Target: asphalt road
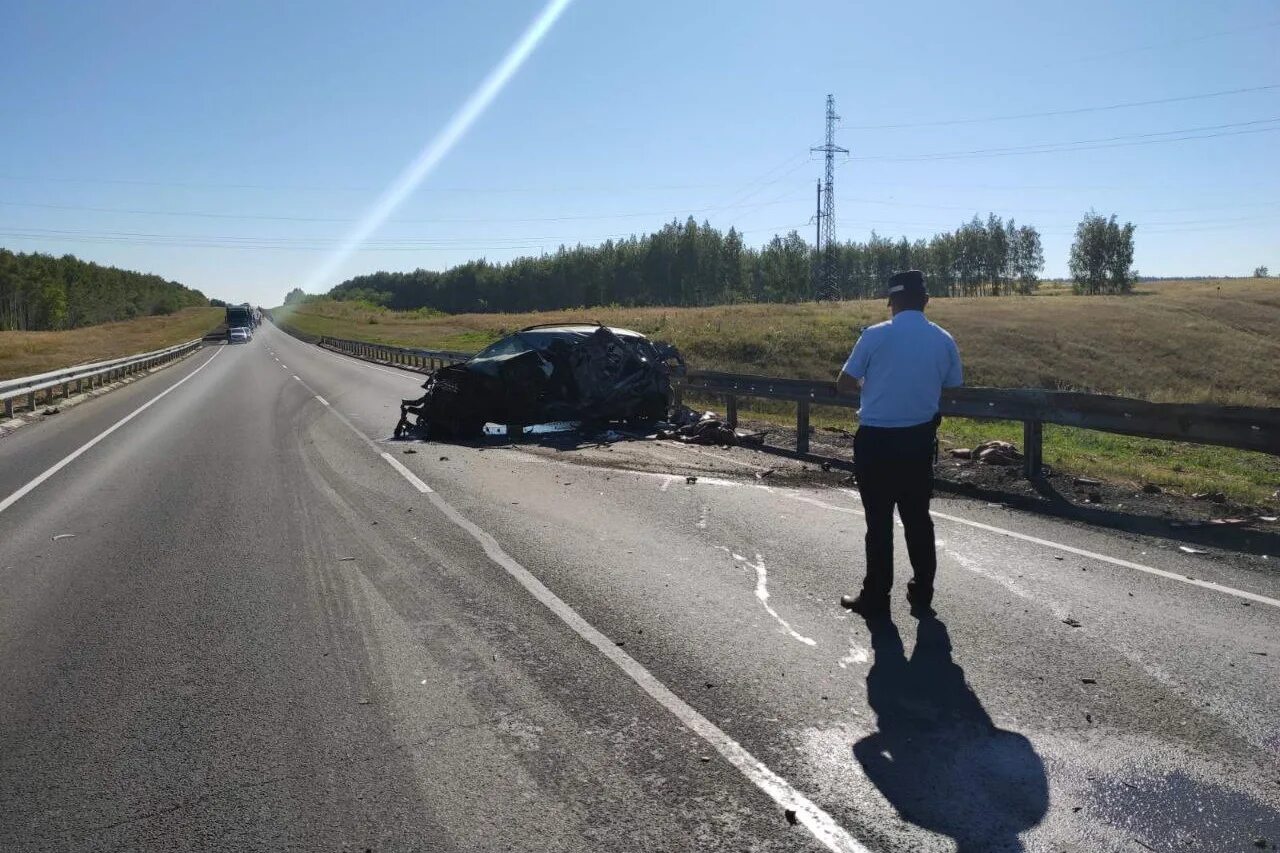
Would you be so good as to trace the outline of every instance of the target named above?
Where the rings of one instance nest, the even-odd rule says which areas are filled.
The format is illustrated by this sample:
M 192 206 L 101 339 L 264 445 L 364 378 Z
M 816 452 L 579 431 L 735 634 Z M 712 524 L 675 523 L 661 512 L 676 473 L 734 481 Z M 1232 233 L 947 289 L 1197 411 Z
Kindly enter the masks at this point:
M 847 850 L 1242 851 L 1280 843 L 1280 574 L 1182 553 L 1172 546 L 956 500 L 938 500 L 939 619 L 917 622 L 898 601 L 892 625 L 872 629 L 837 606 L 860 578 L 862 521 L 855 493 L 835 488 L 773 488 L 749 476 L 707 476 L 698 455 L 674 445 L 629 445 L 626 456 L 605 451 L 388 442 L 400 396 L 413 396 L 422 378 L 321 351 L 265 326 L 248 346 L 218 347 L 0 440 L 0 850 L 196 850 Z M 92 440 L 98 442 L 30 489 L 22 490 Z

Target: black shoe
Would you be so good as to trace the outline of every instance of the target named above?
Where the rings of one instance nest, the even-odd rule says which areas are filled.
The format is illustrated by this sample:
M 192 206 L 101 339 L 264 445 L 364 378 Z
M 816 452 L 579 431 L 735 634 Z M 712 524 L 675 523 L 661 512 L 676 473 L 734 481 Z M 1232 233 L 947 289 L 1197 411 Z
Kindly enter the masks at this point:
M 913 581 L 908 581 L 906 597 L 909 604 L 911 615 L 918 618 L 936 616 L 936 611 L 931 607 L 932 595 L 932 590 L 926 593 L 918 589 Z
M 841 596 L 841 605 L 845 608 L 859 614 L 866 619 L 876 619 L 889 617 L 889 603 L 887 599 L 880 601 L 871 601 L 860 594 L 856 596 L 850 595 Z

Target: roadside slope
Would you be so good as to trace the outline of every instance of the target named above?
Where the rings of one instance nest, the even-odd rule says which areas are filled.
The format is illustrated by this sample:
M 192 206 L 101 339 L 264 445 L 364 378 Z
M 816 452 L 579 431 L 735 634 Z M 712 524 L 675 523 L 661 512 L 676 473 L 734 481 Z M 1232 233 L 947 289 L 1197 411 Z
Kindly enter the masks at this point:
M 168 315 L 152 316 L 63 331 L 0 331 L 0 380 L 32 375 L 88 362 L 113 358 L 157 349 L 201 337 L 219 324 L 223 315 L 223 308 L 187 308 Z

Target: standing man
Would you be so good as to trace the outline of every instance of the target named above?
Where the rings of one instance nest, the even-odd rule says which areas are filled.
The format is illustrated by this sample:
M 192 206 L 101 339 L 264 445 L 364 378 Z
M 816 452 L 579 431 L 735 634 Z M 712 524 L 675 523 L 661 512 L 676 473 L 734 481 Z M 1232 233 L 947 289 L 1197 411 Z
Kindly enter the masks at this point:
M 859 596 L 843 595 L 841 605 L 867 618 L 887 617 L 893 577 L 893 512 L 896 505 L 903 527 L 914 578 L 907 584 L 907 598 L 914 616 L 931 615 L 936 561 L 933 527 L 929 511 L 933 482 L 933 466 L 941 389 L 962 385 L 962 368 L 957 346 L 948 332 L 926 319 L 923 313 L 929 299 L 922 273 L 916 269 L 895 273 L 889 281 L 888 296 L 892 319 L 864 329 L 836 382 L 838 393 L 851 395 L 861 389 L 860 425 L 854 440 L 854 466 L 866 518 L 866 575 Z

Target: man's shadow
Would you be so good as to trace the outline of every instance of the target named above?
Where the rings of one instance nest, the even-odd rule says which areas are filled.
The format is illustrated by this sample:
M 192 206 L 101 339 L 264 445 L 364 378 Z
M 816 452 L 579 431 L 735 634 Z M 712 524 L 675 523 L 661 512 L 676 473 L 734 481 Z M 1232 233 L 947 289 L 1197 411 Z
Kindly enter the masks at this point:
M 869 704 L 878 717 L 878 730 L 855 744 L 852 751 L 867 775 L 905 821 L 955 839 L 958 853 L 1023 850 L 1018 834 L 1042 821 L 1048 806 L 1048 785 L 1042 761 L 1025 736 L 997 728 L 951 656 L 952 646 L 943 622 L 931 617 L 920 620 L 915 648 L 909 661 L 897 628 L 889 619 L 870 621 L 874 661 L 867 678 Z

